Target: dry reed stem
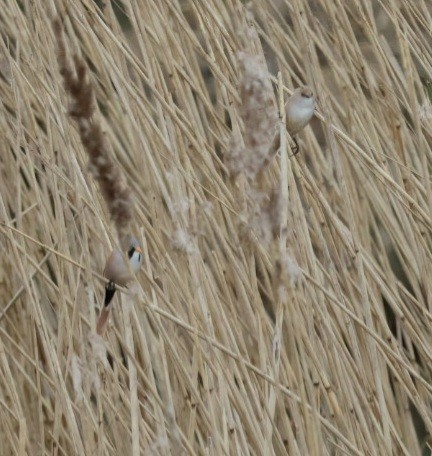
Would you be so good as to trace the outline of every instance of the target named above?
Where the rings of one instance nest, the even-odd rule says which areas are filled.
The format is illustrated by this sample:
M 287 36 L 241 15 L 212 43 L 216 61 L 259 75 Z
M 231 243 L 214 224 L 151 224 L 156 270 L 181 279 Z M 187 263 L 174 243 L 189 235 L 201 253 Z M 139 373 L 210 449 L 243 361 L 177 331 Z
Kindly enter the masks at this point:
M 369 454 L 427 455 L 432 433 L 432 361 L 431 112 L 431 8 L 427 1 L 254 0 L 247 8 L 240 1 L 122 1 L 123 13 L 110 1 L 101 9 L 93 1 L 68 2 L 63 66 L 69 96 L 58 73 L 57 38 L 50 27 L 52 9 L 43 2 L 6 0 L 0 10 L 0 134 L 2 138 L 0 210 L 0 239 L 3 254 L 0 275 L 0 437 L 2 454 L 288 454 L 292 455 Z M 123 293 L 124 312 L 113 311 L 114 323 L 105 340 L 88 335 L 96 320 L 96 304 L 104 286 L 101 276 L 110 222 L 98 187 L 86 176 L 85 163 L 107 153 L 124 178 L 104 181 L 102 195 L 109 194 L 108 182 L 128 182 L 134 203 L 134 224 L 142 232 L 144 260 L 136 294 Z M 290 159 L 282 107 L 291 90 L 307 82 L 318 93 L 317 116 L 301 134 L 301 153 Z M 260 59 L 270 116 L 262 119 L 245 95 L 239 51 Z M 227 159 L 233 134 L 255 152 L 246 159 L 259 163 L 249 175 L 230 180 Z M 281 155 L 264 160 L 266 148 L 253 139 L 273 124 L 280 135 Z M 70 98 L 78 129 L 65 109 Z

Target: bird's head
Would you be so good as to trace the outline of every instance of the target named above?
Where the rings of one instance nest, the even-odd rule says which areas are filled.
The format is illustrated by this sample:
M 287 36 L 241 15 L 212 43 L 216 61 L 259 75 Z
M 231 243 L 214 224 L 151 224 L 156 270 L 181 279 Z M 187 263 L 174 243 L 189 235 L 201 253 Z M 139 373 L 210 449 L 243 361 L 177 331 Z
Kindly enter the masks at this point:
M 130 237 L 129 248 L 127 252 L 129 258 L 133 258 L 131 257 L 136 253 L 142 254 L 142 250 L 141 246 L 139 242 L 135 237 L 132 236 Z
M 129 249 L 128 249 L 127 253 L 132 269 L 135 273 L 140 269 L 142 263 L 143 257 L 143 252 L 141 246 L 139 242 L 135 237 L 131 237 L 129 245 L 130 245 Z
M 302 98 L 304 98 L 308 99 L 313 98 L 314 94 L 313 95 L 313 90 L 308 86 L 303 86 L 299 88 L 299 91 Z
M 293 106 L 295 106 L 306 111 L 310 111 L 312 113 L 315 107 L 315 98 L 314 93 L 311 87 L 305 85 L 298 88 L 293 92 L 292 98 Z

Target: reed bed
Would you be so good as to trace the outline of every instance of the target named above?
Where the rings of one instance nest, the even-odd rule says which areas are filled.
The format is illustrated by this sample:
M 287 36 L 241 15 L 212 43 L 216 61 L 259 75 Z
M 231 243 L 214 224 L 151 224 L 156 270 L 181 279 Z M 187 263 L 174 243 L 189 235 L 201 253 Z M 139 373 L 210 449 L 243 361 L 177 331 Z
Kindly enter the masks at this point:
M 0 454 L 83 455 L 244 455 L 418 455 L 431 453 L 432 413 L 432 202 L 431 5 L 427 0 L 255 0 L 248 4 L 235 0 L 125 0 L 121 2 L 4 0 L 0 9 L 0 134 L 1 138 L 0 227 Z M 116 296 L 110 326 L 102 338 L 94 333 L 106 283 L 101 275 L 107 256 L 127 228 L 143 242 L 145 260 L 135 283 Z M 292 157 L 282 107 L 293 88 L 308 83 L 317 95 L 317 115 L 299 136 L 300 152 Z M 102 188 L 87 144 L 95 139 L 112 166 L 113 182 L 121 182 L 124 213 L 114 217 L 109 185 Z M 79 116 L 62 68 L 63 56 L 93 102 L 84 123 Z M 279 137 L 280 151 L 270 148 L 275 133 Z M 85 70 L 74 72 L 73 62 L 81 62 Z M 85 122 L 99 133 L 89 136 Z

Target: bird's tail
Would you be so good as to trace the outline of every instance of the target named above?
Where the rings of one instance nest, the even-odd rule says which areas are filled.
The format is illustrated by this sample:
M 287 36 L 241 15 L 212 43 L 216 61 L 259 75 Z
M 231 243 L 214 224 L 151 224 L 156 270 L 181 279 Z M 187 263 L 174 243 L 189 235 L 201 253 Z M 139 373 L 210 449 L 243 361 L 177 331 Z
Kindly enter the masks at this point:
M 107 321 L 110 313 L 110 309 L 103 307 L 101 311 L 96 327 L 96 332 L 98 335 L 102 335 L 104 333 L 106 324 Z

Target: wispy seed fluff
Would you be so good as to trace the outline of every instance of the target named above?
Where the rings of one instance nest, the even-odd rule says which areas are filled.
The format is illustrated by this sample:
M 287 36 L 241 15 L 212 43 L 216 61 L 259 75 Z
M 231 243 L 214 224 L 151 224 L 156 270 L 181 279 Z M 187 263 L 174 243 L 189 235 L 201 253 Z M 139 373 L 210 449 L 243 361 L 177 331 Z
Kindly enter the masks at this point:
M 247 223 L 243 226 L 241 232 L 242 238 L 246 241 L 253 242 L 257 239 L 261 245 L 268 247 L 273 239 L 275 239 L 278 234 L 280 227 L 281 200 L 279 190 L 275 189 L 267 195 L 252 188 L 248 193 L 249 198 L 252 203 L 249 208 L 248 219 Z
M 98 183 L 112 219 L 115 225 L 121 247 L 126 251 L 129 246 L 129 227 L 132 217 L 133 206 L 130 191 L 124 181 L 122 173 L 111 157 L 110 151 L 100 125 L 94 118 L 94 97 L 93 88 L 88 76 L 87 66 L 83 59 L 77 55 L 73 56 L 73 64 L 66 57 L 66 48 L 63 33 L 63 23 L 59 20 L 55 20 L 53 24 L 58 47 L 58 61 L 65 89 L 72 98 L 72 105 L 69 113 L 78 123 L 80 138 L 89 158 L 88 169 Z
M 171 240 L 172 242 L 172 246 L 177 250 L 190 254 L 194 252 L 195 248 L 192 237 L 190 235 L 186 230 L 182 228 L 178 228 L 174 233 Z
M 240 116 L 244 126 L 243 138 L 237 133 L 233 134 L 227 156 L 226 163 L 229 170 L 234 176 L 242 172 L 250 181 L 254 179 L 258 173 L 269 161 L 270 147 L 276 131 L 278 117 L 275 99 L 269 73 L 267 69 L 264 57 L 260 55 L 251 55 L 240 51 L 238 58 L 241 75 L 240 87 L 241 97 Z

